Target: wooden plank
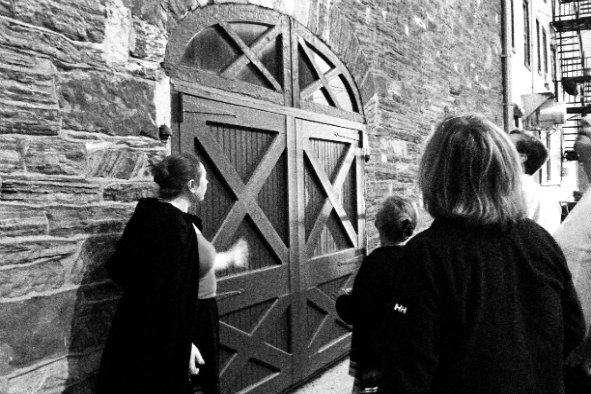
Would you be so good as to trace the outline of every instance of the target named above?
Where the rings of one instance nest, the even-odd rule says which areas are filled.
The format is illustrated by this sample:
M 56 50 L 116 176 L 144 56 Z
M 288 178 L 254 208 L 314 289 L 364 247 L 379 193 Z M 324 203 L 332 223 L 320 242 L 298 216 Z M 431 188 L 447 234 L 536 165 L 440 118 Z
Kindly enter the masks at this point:
M 335 65 L 349 84 L 353 94 L 352 101 L 357 105 L 358 115 L 364 116 L 364 108 L 360 97 L 359 90 L 355 81 L 348 69 L 341 61 L 321 40 L 306 29 L 302 25 L 296 24 L 293 34 L 298 36 L 307 41 Z
M 306 279 L 306 290 L 315 287 L 324 282 L 326 278 L 341 277 L 355 272 L 360 265 L 365 256 L 364 252 L 359 249 L 347 249 L 333 254 L 316 257 L 309 260 L 310 264 Z
M 292 37 L 291 30 L 291 18 L 286 15 L 282 15 L 282 37 L 283 71 L 284 105 L 288 107 L 294 107 L 294 98 L 293 73 L 293 62 L 291 54 L 292 52 L 291 41 Z
M 366 193 L 365 174 L 365 161 L 363 152 L 365 148 L 362 143 L 367 143 L 363 136 L 363 132 L 358 132 L 360 140 L 362 141 L 361 145 L 357 148 L 358 152 L 356 156 L 356 164 L 357 168 L 356 172 L 357 202 L 357 218 L 358 248 L 362 250 L 364 255 L 366 254 L 367 246 L 366 232 L 365 230 L 366 214 L 365 197 Z
M 292 336 L 293 362 L 293 383 L 300 381 L 306 377 L 307 370 L 306 363 L 307 358 L 306 341 L 306 330 L 300 327 L 306 323 L 306 300 L 303 292 L 304 286 L 303 281 L 306 261 L 305 256 L 305 226 L 304 209 L 305 205 L 304 182 L 303 135 L 300 131 L 302 121 L 293 117 L 286 117 L 287 125 L 288 168 L 289 180 L 289 189 L 294 197 L 289 199 L 290 225 L 290 282 L 292 298 L 292 313 L 293 321 Z
M 312 66 L 317 75 L 321 81 L 323 86 L 326 90 L 329 95 L 330 99 L 335 107 L 340 110 L 343 110 L 338 100 L 332 91 L 324 73 L 321 72 L 314 59 L 312 52 L 308 47 L 306 42 L 301 38 L 299 38 L 298 41 L 299 44 L 308 58 L 308 60 Z
M 173 87 L 181 92 L 205 99 L 213 100 L 224 103 L 247 107 L 267 112 L 289 116 L 299 119 L 303 119 L 323 124 L 334 125 L 341 127 L 358 130 L 365 131 L 367 126 L 361 121 L 338 117 L 343 114 L 328 115 L 323 113 L 314 113 L 297 108 L 286 107 L 265 101 L 247 97 L 231 92 L 205 86 L 199 86 L 179 80 L 172 80 Z M 363 119 L 358 114 L 348 113 L 358 119 Z
M 248 271 L 242 274 L 222 278 L 218 279 L 218 288 L 217 290 L 220 295 L 226 293 L 231 293 L 229 297 L 224 297 L 219 303 L 220 314 L 223 315 L 240 309 L 247 305 L 252 305 L 289 293 L 289 274 L 288 267 L 283 265 L 255 271 Z
M 359 114 L 353 112 L 341 111 L 336 108 L 312 102 L 311 101 L 301 100 L 300 103 L 300 109 L 306 111 L 310 111 L 311 113 L 315 113 L 324 114 L 328 116 L 337 117 L 355 122 L 362 122 L 364 118 Z
M 214 165 L 217 171 L 221 174 L 223 181 L 222 183 L 228 186 L 230 194 L 235 198 L 236 198 L 244 191 L 245 185 L 232 164 L 227 158 L 224 152 L 219 147 L 214 138 L 201 126 L 195 136 L 195 142 L 196 146 L 200 146 L 206 153 L 208 158 Z
M 357 234 L 350 221 L 346 212 L 342 207 L 335 189 L 339 189 L 337 185 L 333 186 L 324 172 L 320 163 L 314 155 L 309 153 L 309 149 L 305 149 L 306 157 L 314 171 L 313 175 L 317 178 L 325 192 L 328 200 L 323 207 L 323 213 L 330 211 L 330 207 L 325 208 L 328 202 L 336 212 L 347 235 L 350 241 L 354 247 L 357 247 Z M 350 169 L 352 158 L 349 154 L 343 166 L 339 172 Z M 310 235 L 310 240 L 307 246 L 308 256 L 314 248 L 312 247 L 317 239 L 317 237 L 313 238 Z M 318 220 L 326 221 L 328 217 L 319 217 Z M 313 226 L 316 230 L 317 225 Z M 340 181 L 344 180 L 343 176 Z
M 219 25 L 231 38 L 234 42 L 248 59 L 263 75 L 276 91 L 281 92 L 282 88 L 280 85 L 261 62 L 256 55 L 242 40 L 231 28 L 226 22 L 220 20 Z
M 323 80 L 317 80 L 303 90 L 301 91 L 300 95 L 301 99 L 305 99 L 313 94 L 317 90 L 323 86 Z M 340 71 L 338 68 L 334 68 L 325 73 L 324 75 L 327 82 L 340 75 Z
M 179 65 L 170 71 L 170 76 L 174 83 L 184 83 L 190 86 L 200 85 L 206 87 L 221 89 L 221 91 L 226 91 L 244 95 L 261 100 L 269 101 L 279 105 L 284 105 L 284 97 L 283 93 L 254 84 L 242 81 L 223 78 L 214 73 L 191 68 L 185 66 Z
M 264 33 L 260 37 L 255 40 L 250 49 L 255 56 L 259 58 L 265 48 L 282 33 L 282 25 L 276 25 Z M 234 79 L 236 76 L 250 61 L 249 57 L 244 52 L 220 74 L 225 78 Z

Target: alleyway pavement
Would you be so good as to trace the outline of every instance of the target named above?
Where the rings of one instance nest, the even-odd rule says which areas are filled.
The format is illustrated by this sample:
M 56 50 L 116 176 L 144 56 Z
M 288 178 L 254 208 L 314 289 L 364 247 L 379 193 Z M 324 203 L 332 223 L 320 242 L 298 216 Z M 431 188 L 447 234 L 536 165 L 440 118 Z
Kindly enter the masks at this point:
M 349 363 L 349 359 L 346 358 L 314 379 L 294 391 L 290 392 L 290 394 L 347 394 L 351 393 L 353 381 L 353 378 L 348 373 Z

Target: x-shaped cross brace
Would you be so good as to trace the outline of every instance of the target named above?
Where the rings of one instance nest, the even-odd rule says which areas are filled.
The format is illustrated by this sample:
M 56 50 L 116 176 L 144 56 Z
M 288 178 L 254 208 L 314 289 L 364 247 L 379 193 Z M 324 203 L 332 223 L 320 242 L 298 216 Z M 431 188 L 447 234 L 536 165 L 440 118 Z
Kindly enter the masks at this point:
M 245 185 L 231 162 L 227 159 L 225 154 L 219 147 L 217 141 L 208 133 L 199 132 L 195 140 L 197 147 L 201 146 L 208 155 L 213 164 L 220 173 L 230 189 L 229 193 L 237 199 L 211 242 L 215 244 L 217 240 L 235 233 L 247 213 L 256 225 L 277 256 L 283 263 L 287 263 L 289 254 L 288 249 L 259 205 L 256 199 L 259 192 L 281 156 L 285 145 L 285 137 L 282 133 L 276 135 L 263 158 L 256 167 L 254 173 Z
M 349 144 L 345 153 L 345 157 L 337 173 L 334 183 L 331 183 L 323 169 L 321 164 L 315 156 L 308 140 L 304 149 L 306 158 L 312 169 L 315 176 L 320 183 L 327 196 L 308 238 L 307 251 L 308 257 L 312 253 L 321 234 L 325 227 L 333 207 L 352 245 L 357 247 L 357 235 L 346 212 L 342 206 L 337 191 L 341 189 L 350 169 L 355 157 L 355 145 Z

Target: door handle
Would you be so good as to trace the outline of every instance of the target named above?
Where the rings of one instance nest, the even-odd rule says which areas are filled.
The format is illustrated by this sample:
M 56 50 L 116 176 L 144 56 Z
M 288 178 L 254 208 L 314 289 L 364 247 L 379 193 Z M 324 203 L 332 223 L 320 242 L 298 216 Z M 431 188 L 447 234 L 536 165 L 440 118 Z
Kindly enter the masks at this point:
M 242 294 L 245 290 L 241 288 L 240 289 L 227 292 L 221 293 L 217 295 L 218 300 L 220 300 L 236 296 Z

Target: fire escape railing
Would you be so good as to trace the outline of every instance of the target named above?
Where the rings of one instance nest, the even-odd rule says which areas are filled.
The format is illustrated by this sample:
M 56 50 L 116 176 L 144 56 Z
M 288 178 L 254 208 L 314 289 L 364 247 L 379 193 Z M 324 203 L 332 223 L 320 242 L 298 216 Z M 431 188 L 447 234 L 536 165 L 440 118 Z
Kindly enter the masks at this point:
M 555 82 L 557 97 L 558 95 L 558 82 L 562 87 L 562 100 L 567 106 L 568 121 L 563 127 L 563 152 L 571 151 L 580 125 L 577 119 L 587 114 L 591 114 L 591 58 L 586 57 L 583 48 L 583 35 L 587 30 L 591 30 L 591 0 L 553 0 L 554 12 L 552 24 L 556 31 L 555 39 L 556 45 L 556 54 L 559 66 L 559 73 Z

